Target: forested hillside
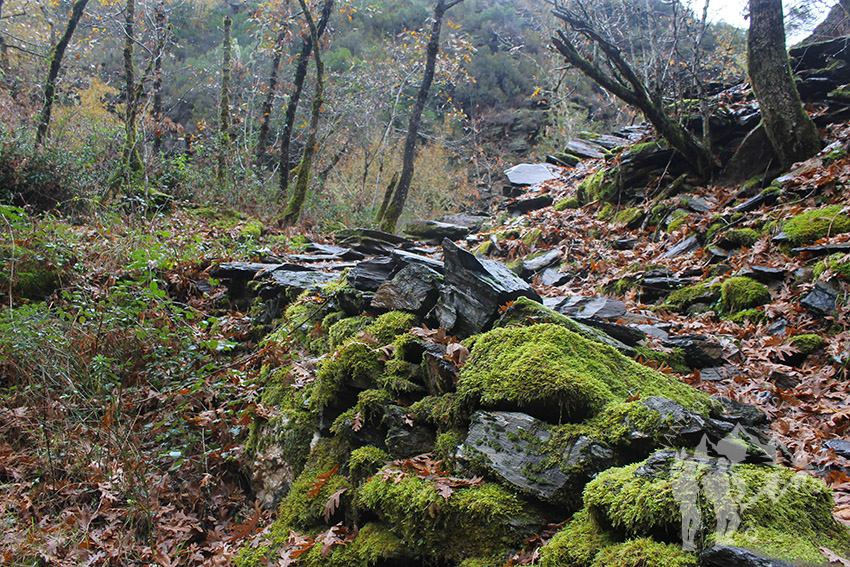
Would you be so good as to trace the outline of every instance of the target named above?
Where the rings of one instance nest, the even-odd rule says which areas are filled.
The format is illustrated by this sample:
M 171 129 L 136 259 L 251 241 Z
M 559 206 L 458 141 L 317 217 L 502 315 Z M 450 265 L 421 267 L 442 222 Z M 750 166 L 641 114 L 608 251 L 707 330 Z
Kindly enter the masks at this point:
M 850 212 L 850 19 L 842 1 L 801 45 L 786 46 L 786 33 L 819 7 L 750 0 L 748 31 L 708 20 L 710 5 L 657 0 L 284 0 L 229 2 L 194 0 L 0 0 L 0 563 L 17 566 L 66 565 L 449 567 L 765 567 L 850 565 Z

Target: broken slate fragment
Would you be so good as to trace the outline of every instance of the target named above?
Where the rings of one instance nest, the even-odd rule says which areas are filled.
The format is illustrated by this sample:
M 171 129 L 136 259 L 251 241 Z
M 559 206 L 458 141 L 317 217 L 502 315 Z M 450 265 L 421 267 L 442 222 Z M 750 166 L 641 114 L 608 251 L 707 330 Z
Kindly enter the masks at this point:
M 400 266 L 403 266 L 411 264 L 418 264 L 423 265 L 441 274 L 444 273 L 444 266 L 443 262 L 434 259 L 430 257 L 415 253 L 401 250 L 394 250 L 392 256 Z
M 554 200 L 550 195 L 542 195 L 528 198 L 519 198 L 509 202 L 503 207 L 509 212 L 513 214 L 523 214 L 532 211 L 544 208 L 553 204 Z
M 583 435 L 559 444 L 560 458 L 553 462 L 547 443 L 553 438 L 546 424 L 524 413 L 495 411 L 478 411 L 472 417 L 468 436 L 457 452 L 457 458 L 483 468 L 520 490 L 547 502 L 562 503 L 580 498 L 581 488 L 593 473 L 603 470 L 614 463 L 614 453 L 610 448 Z
M 546 253 L 531 259 L 523 260 L 523 271 L 525 272 L 536 273 L 560 261 L 561 257 L 561 251 L 558 249 L 553 249 Z
M 833 439 L 824 443 L 825 447 L 834 451 L 839 455 L 845 458 L 850 459 L 850 440 L 842 439 Z
M 426 315 L 435 305 L 438 297 L 440 284 L 443 278 L 440 274 L 421 264 L 410 264 L 401 269 L 393 278 L 381 284 L 372 300 L 371 307 L 389 311 L 398 310 L 412 312 L 420 316 Z
M 811 292 L 807 295 L 801 301 L 802 306 L 811 312 L 816 315 L 829 315 L 835 312 L 837 303 L 837 299 L 838 293 L 832 285 L 818 280 L 815 284 Z
M 701 335 L 681 335 L 671 337 L 662 343 L 665 347 L 682 349 L 685 357 L 685 363 L 692 368 L 703 368 L 719 366 L 724 364 L 722 345 L 709 339 L 708 337 Z
M 574 296 L 546 297 L 543 302 L 545 306 L 561 314 L 576 318 L 594 318 L 617 320 L 626 313 L 626 304 L 619 300 L 602 297 Z
M 421 219 L 416 219 L 409 222 L 404 229 L 405 234 L 418 239 L 441 241 L 444 237 L 453 240 L 457 240 L 465 237 L 469 234 L 470 230 L 466 227 L 448 223 Z
M 545 164 L 518 164 L 504 172 L 511 184 L 524 186 L 533 185 L 549 180 L 558 178 L 551 167 Z
M 566 284 L 574 275 L 567 272 L 560 272 L 558 268 L 553 267 L 545 270 L 541 276 L 540 283 L 545 286 L 550 286 L 557 287 Z
M 389 256 L 378 256 L 374 258 L 360 262 L 352 269 L 348 276 L 348 283 L 357 290 L 364 291 L 377 291 L 381 284 L 390 278 L 398 266 L 395 259 Z
M 445 282 L 442 288 L 436 311 L 440 324 L 449 331 L 466 336 L 479 333 L 487 328 L 498 318 L 500 307 L 520 297 L 527 297 L 539 302 L 541 298 L 528 284 L 499 262 L 476 257 L 447 239 L 442 242 L 445 268 Z
M 689 236 L 689 237 L 678 243 L 662 255 L 666 258 L 672 258 L 683 255 L 699 247 L 699 242 L 696 236 Z
M 331 245 L 311 243 L 305 248 L 305 252 L 310 253 L 315 253 L 338 256 L 341 259 L 349 261 L 361 260 L 365 257 L 363 253 L 347 248 Z
M 579 139 L 574 139 L 566 143 L 565 151 L 578 157 L 592 159 L 603 158 L 610 153 L 605 148 L 598 144 L 591 141 Z

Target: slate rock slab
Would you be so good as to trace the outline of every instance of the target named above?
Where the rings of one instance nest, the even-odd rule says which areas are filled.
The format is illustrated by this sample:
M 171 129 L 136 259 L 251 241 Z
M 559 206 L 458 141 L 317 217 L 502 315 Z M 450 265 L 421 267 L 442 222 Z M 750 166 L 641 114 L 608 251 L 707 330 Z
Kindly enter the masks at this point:
M 392 256 L 400 266 L 404 266 L 412 264 L 417 264 L 425 266 L 441 274 L 444 274 L 444 263 L 431 257 L 402 250 L 393 250 Z
M 592 141 L 580 139 L 575 139 L 567 142 L 565 149 L 566 152 L 581 158 L 596 159 L 605 157 L 608 153 L 606 149 L 601 145 Z
M 683 350 L 686 364 L 692 368 L 704 368 L 720 366 L 724 365 L 723 350 L 722 345 L 702 335 L 681 335 L 671 337 L 662 343 L 664 346 L 672 348 L 680 348 Z
M 511 485 L 544 501 L 557 502 L 580 494 L 580 489 L 588 479 L 588 473 L 601 471 L 614 464 L 614 453 L 610 448 L 583 435 L 564 445 L 559 445 L 563 453 L 559 460 L 547 466 L 546 462 L 552 459 L 546 448 L 546 443 L 552 437 L 546 424 L 524 413 L 493 411 L 479 411 L 472 415 L 468 436 L 457 452 L 458 459 L 475 462 Z M 584 471 L 580 473 L 566 474 L 563 470 Z
M 552 297 L 544 299 L 543 304 L 557 312 L 575 318 L 594 318 L 616 320 L 626 314 L 626 304 L 620 300 L 603 297 L 573 296 L 564 296 L 562 297 Z
M 349 261 L 361 260 L 365 258 L 363 253 L 347 248 L 338 246 L 314 243 L 310 243 L 305 249 L 305 252 L 338 256 L 341 259 Z
M 553 204 L 554 200 L 550 195 L 542 195 L 528 198 L 521 198 L 508 202 L 504 207 L 509 213 L 517 215 L 544 208 Z
M 465 336 L 479 333 L 488 328 L 499 316 L 500 307 L 520 297 L 526 297 L 541 303 L 541 297 L 524 281 L 499 262 L 476 257 L 446 238 L 443 242 L 443 252 L 445 268 L 445 278 L 436 310 L 436 314 L 441 326 L 451 332 Z
M 398 248 L 403 248 L 408 249 L 414 246 L 414 243 L 407 239 L 396 235 L 373 229 L 355 228 L 337 231 L 334 235 L 336 242 L 359 252 L 369 255 L 377 254 L 384 255 L 389 254 L 394 250 Z
M 817 281 L 810 293 L 805 296 L 801 301 L 801 305 L 813 314 L 823 316 L 833 314 L 836 310 L 838 293 L 832 285 L 824 282 Z
M 412 312 L 422 316 L 426 315 L 435 305 L 439 294 L 439 289 L 443 277 L 432 269 L 420 264 L 409 264 L 403 268 L 390 279 L 381 284 L 371 302 L 373 308 L 390 311 L 397 310 Z
M 744 548 L 728 546 L 713 546 L 699 554 L 699 562 L 702 567 L 792 567 L 790 563 L 775 559 L 771 559 L 754 553 Z
M 360 262 L 349 272 L 348 279 L 348 283 L 357 290 L 371 292 L 377 291 L 382 284 L 391 277 L 397 268 L 396 260 L 390 256 L 378 256 L 374 258 Z
M 523 260 L 523 272 L 536 273 L 560 261 L 562 253 L 559 249 L 553 249 L 546 253 L 531 259 Z
M 491 219 L 490 215 L 484 212 L 473 212 L 469 213 L 463 212 L 449 215 L 436 219 L 440 222 L 466 227 L 471 232 L 476 232 L 480 230 L 483 224 Z
M 533 185 L 549 180 L 558 178 L 551 167 L 545 164 L 519 164 L 512 167 L 504 172 L 507 177 L 509 182 L 514 185 L 526 186 Z
M 298 271 L 276 270 L 270 273 L 261 286 L 266 291 L 260 294 L 265 295 L 268 290 L 276 289 L 283 290 L 293 298 L 306 290 L 312 290 L 316 289 L 320 286 L 331 282 L 339 278 L 339 274 L 316 271 Z
M 566 272 L 562 272 L 556 267 L 545 269 L 541 276 L 540 282 L 542 285 L 555 287 L 563 285 L 567 283 L 573 278 L 573 274 Z
M 699 242 L 696 236 L 689 236 L 689 237 L 678 243 L 664 253 L 664 258 L 674 258 L 688 253 L 699 247 Z
M 850 440 L 842 439 L 833 439 L 823 443 L 826 448 L 834 450 L 837 454 L 845 458 L 850 459 Z
M 429 240 L 431 239 L 441 241 L 444 237 L 453 240 L 457 240 L 466 237 L 470 232 L 469 228 L 449 223 L 430 220 L 416 219 L 409 222 L 404 229 L 404 233 L 415 238 Z

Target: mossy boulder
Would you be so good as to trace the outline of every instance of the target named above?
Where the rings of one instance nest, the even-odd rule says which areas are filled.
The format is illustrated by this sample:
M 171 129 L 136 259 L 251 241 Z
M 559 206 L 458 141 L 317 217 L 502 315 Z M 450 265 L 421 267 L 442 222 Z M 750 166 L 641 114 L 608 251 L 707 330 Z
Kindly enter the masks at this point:
M 0 289 L 7 294 L 10 290 L 12 295 L 32 300 L 43 300 L 60 286 L 61 268 L 56 265 L 43 253 L 19 246 L 0 245 L 0 264 L 3 268 L 0 272 Z
M 631 229 L 635 229 L 639 227 L 646 215 L 644 209 L 637 207 L 631 207 L 618 212 L 613 217 L 612 222 L 616 224 L 622 224 Z
M 683 313 L 698 305 L 702 307 L 697 309 L 697 311 L 703 311 L 708 309 L 720 299 L 721 295 L 721 285 L 718 283 L 702 282 L 697 284 L 679 289 L 672 292 L 667 298 L 663 305 L 664 308 L 674 311 Z
M 386 472 L 375 475 L 357 491 L 356 504 L 360 509 L 376 515 L 385 524 L 418 556 L 457 563 L 466 557 L 504 555 L 509 549 L 519 547 L 524 534 L 516 529 L 517 520 L 527 515 L 526 505 L 519 497 L 497 484 L 486 482 L 479 485 L 454 489 L 448 497 L 440 493 L 437 478 L 428 479 L 404 473 L 391 467 Z
M 843 205 L 834 205 L 813 210 L 794 216 L 783 225 L 782 230 L 794 246 L 811 244 L 822 238 L 844 233 L 850 231 L 850 216 L 843 214 L 844 209 Z
M 828 258 L 818 262 L 814 267 L 813 274 L 815 278 L 819 278 L 828 272 L 842 279 L 850 279 L 850 258 L 845 254 L 838 253 L 830 255 Z
M 457 388 L 457 402 L 471 409 L 483 408 L 522 411 L 547 422 L 579 422 L 599 414 L 606 405 L 633 397 L 661 396 L 706 415 L 717 410 L 717 404 L 709 397 L 672 377 L 638 364 L 611 347 L 597 343 L 558 325 L 540 324 L 527 327 L 498 328 L 478 337 L 473 346 L 470 357 L 459 376 Z
M 771 297 L 769 289 L 763 284 L 755 280 L 745 277 L 737 276 L 726 279 L 721 285 L 721 297 L 718 307 L 722 312 L 731 313 L 746 309 L 758 307 L 771 302 Z
M 801 335 L 796 335 L 790 339 L 790 345 L 796 349 L 801 355 L 808 355 L 824 348 L 828 344 L 826 339 L 816 334 L 799 334 Z
M 265 229 L 262 223 L 256 220 L 250 220 L 239 227 L 239 235 L 241 240 L 250 241 L 258 241 L 261 237 Z
M 741 229 L 733 229 L 726 231 L 723 235 L 723 239 L 722 243 L 725 248 L 736 248 L 749 247 L 756 243 L 760 238 L 760 234 L 755 230 L 751 228 L 743 228 Z
M 558 201 L 554 204 L 554 209 L 557 211 L 562 211 L 572 209 L 578 209 L 582 207 L 581 202 L 579 198 L 575 196 L 567 198 L 565 198 Z
M 604 168 L 600 168 L 593 175 L 589 176 L 582 181 L 578 188 L 578 195 L 581 202 L 586 203 L 598 200 L 605 202 L 616 202 L 618 193 L 618 183 L 616 179 L 616 170 L 609 171 Z
M 616 539 L 653 538 L 659 541 L 676 542 L 693 552 L 716 545 L 726 545 L 742 547 L 762 556 L 802 564 L 826 564 L 826 559 L 818 548 L 825 546 L 839 553 L 846 553 L 850 546 L 850 530 L 836 522 L 832 515 L 833 505 L 832 494 L 822 481 L 779 466 L 729 463 L 726 459 L 665 451 L 655 454 L 644 462 L 607 470 L 587 485 L 584 492 L 584 501 L 589 517 L 600 531 Z

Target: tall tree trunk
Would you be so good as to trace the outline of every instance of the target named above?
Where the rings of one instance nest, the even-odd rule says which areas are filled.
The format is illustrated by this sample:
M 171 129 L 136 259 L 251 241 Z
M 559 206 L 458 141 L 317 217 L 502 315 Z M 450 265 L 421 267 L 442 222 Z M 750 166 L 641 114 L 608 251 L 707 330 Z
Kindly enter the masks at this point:
M 438 0 L 435 6 L 432 26 L 426 50 L 426 62 L 422 82 L 409 118 L 408 129 L 404 145 L 402 171 L 391 202 L 384 212 L 380 226 L 385 232 L 394 233 L 405 204 L 413 177 L 416 144 L 421 119 L 434 77 L 437 56 L 439 49 L 439 45 L 442 21 L 443 17 L 448 10 L 464 0 Z
M 320 53 L 319 37 L 317 27 L 310 12 L 305 0 L 299 0 L 302 9 L 309 28 L 313 46 L 312 52 L 316 68 L 316 84 L 314 98 L 312 103 L 311 116 L 308 135 L 302 158 L 297 167 L 298 177 L 290 199 L 284 211 L 282 221 L 285 226 L 291 226 L 297 223 L 299 219 L 308 188 L 313 156 L 316 148 L 317 140 L 318 123 L 323 102 L 324 84 L 324 68 Z M 333 1 L 328 0 L 326 6 Z M 285 168 L 281 167 L 281 175 Z
M 804 160 L 816 154 L 821 146 L 816 127 L 804 109 L 791 72 L 787 51 L 781 0 L 750 0 L 750 26 L 747 41 L 747 57 L 750 80 L 760 107 L 760 111 L 767 135 L 783 166 L 787 168 L 796 162 Z
M 267 151 L 270 132 L 270 123 L 273 104 L 277 89 L 279 68 L 284 48 L 284 42 L 286 35 L 285 31 L 281 31 L 278 35 L 276 39 L 269 78 L 268 89 L 267 93 L 261 108 L 261 123 L 259 128 L 257 144 L 255 152 L 257 166 L 262 166 L 266 164 L 268 160 Z
M 0 76 L 0 80 L 5 81 L 5 76 L 9 73 L 9 69 L 8 46 L 4 36 L 0 33 L 0 72 L 2 72 L 2 76 Z M 2 10 L 5 0 L 0 0 L 0 21 L 2 21 Z
M 156 35 L 157 39 L 156 44 L 156 50 L 154 54 L 153 85 L 152 93 L 153 97 L 152 114 L 155 122 L 155 126 L 153 146 L 154 155 L 158 157 L 161 153 L 162 149 L 163 126 L 162 122 L 163 118 L 162 93 L 162 60 L 164 56 L 167 31 L 165 8 L 163 0 L 161 0 L 157 3 L 155 15 Z
M 222 64 L 222 80 L 221 85 L 220 108 L 219 141 L 217 150 L 217 182 L 220 190 L 224 190 L 227 185 L 227 155 L 229 151 L 230 108 L 229 97 L 231 78 L 231 33 L 232 19 L 227 15 L 223 21 L 224 30 Z
M 137 97 L 138 91 L 135 83 L 134 46 L 135 0 L 127 0 L 125 11 L 125 21 L 124 25 L 125 39 L 123 54 L 125 81 L 125 139 L 123 173 L 115 179 L 112 189 L 117 191 L 117 184 L 122 180 L 128 184 L 132 178 L 143 171 L 143 165 L 138 145 L 137 124 Z
M 307 73 L 310 55 L 314 45 L 319 46 L 318 41 L 326 27 L 332 11 L 334 0 L 325 0 L 317 29 L 314 35 L 311 30 L 310 36 L 303 41 L 296 68 L 293 90 L 286 109 L 284 126 L 281 136 L 280 174 L 279 193 L 281 200 L 285 198 L 288 190 L 290 175 L 289 169 L 291 140 L 297 108 L 302 92 Z
M 64 54 L 77 25 L 89 0 L 77 0 L 73 6 L 65 31 L 55 46 L 52 52 L 44 93 L 44 101 L 38 120 L 36 135 L 36 145 L 42 144 L 47 135 L 56 91 L 56 82 Z M 5 61 L 6 55 L 5 50 L 1 55 Z M 2 0 L 0 0 L 0 8 L 2 8 Z

